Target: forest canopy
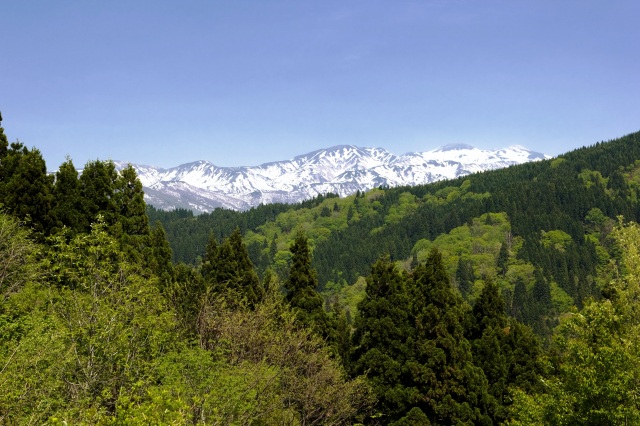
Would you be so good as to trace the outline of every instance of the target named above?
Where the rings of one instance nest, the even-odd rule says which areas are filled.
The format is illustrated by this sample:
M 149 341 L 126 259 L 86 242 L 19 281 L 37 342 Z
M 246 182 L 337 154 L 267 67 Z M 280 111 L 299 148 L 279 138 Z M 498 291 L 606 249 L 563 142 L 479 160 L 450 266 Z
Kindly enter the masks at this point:
M 220 210 L 196 217 L 187 211 L 161 212 L 145 204 L 143 188 L 132 167 L 117 170 L 111 161 L 89 161 L 79 173 L 70 158 L 50 175 L 40 152 L 12 142 L 0 130 L 0 424 L 335 424 L 456 424 L 635 424 L 640 418 L 636 395 L 640 373 L 638 310 L 640 254 L 639 199 L 640 153 L 639 134 L 577 150 L 557 158 L 420 187 L 382 188 L 344 198 L 327 195 L 296 205 L 269 205 L 242 212 Z

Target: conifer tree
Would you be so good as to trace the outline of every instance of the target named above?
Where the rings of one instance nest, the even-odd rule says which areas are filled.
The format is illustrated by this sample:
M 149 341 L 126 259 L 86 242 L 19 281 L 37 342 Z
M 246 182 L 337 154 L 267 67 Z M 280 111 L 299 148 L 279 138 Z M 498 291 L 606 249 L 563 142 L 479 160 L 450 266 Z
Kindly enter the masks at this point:
M 312 328 L 321 336 L 327 338 L 331 335 L 331 327 L 328 315 L 324 309 L 324 301 L 321 295 L 317 291 L 318 284 L 316 272 L 311 266 L 311 256 L 307 238 L 300 230 L 296 235 L 290 250 L 292 254 L 292 258 L 289 276 L 285 283 L 286 299 L 302 325 Z
M 214 282 L 215 278 L 215 270 L 218 254 L 218 243 L 216 238 L 213 232 L 210 232 L 209 237 L 205 251 L 202 261 L 201 273 L 205 281 L 210 284 Z
M 508 268 L 507 264 L 509 257 L 507 246 L 505 243 L 502 243 L 500 249 L 497 259 L 496 265 L 499 273 L 504 276 L 506 273 Z
M 47 235 L 51 229 L 51 214 L 53 183 L 53 176 L 48 175 L 45 162 L 39 150 L 35 149 L 28 150 L 22 143 L 14 142 L 4 156 L 0 160 L 0 200 L 6 212 L 28 222 L 33 230 L 40 235 Z
M 79 178 L 80 190 L 83 206 L 83 215 L 86 221 L 84 232 L 90 231 L 90 224 L 95 221 L 98 215 L 101 215 L 102 219 L 108 226 L 112 226 L 115 222 L 117 217 L 117 207 L 114 201 L 114 196 L 115 184 L 118 177 L 114 163 L 110 161 L 107 162 L 97 160 L 87 162 Z
M 246 302 L 250 307 L 254 307 L 264 297 L 264 292 L 249 256 L 238 227 L 236 230 L 218 246 L 214 237 L 211 236 L 203 264 L 203 276 L 214 292 L 227 295 L 229 304 L 240 304 Z
M 143 236 L 149 234 L 149 226 L 142 184 L 138 178 L 133 166 L 129 165 L 120 171 L 114 184 L 113 193 L 113 201 L 115 205 L 116 220 L 120 227 L 122 233 L 131 236 Z
M 549 308 L 551 305 L 551 293 L 550 286 L 548 282 L 544 277 L 539 268 L 534 271 L 534 276 L 535 280 L 532 292 L 532 295 L 535 302 L 540 305 L 544 308 Z
M 65 227 L 75 233 L 80 231 L 83 222 L 82 213 L 82 202 L 80 198 L 80 190 L 79 186 L 78 173 L 71 159 L 67 158 L 65 162 L 61 165 L 55 175 L 55 181 L 53 191 L 54 204 L 52 210 L 52 217 L 55 223 L 54 226 L 57 229 Z
M 515 385 L 522 388 L 531 389 L 536 385 L 539 369 L 538 356 L 540 352 L 540 345 L 530 329 L 514 319 L 509 319 L 505 312 L 505 305 L 497 285 L 494 281 L 489 279 L 486 283 L 472 310 L 472 325 L 469 331 L 469 337 L 472 347 L 474 363 L 482 369 L 488 381 L 490 394 L 496 399 L 498 405 L 492 414 L 494 420 L 501 423 L 506 420 L 506 408 L 509 404 L 508 392 L 511 385 Z
M 446 425 L 463 423 L 490 424 L 491 420 L 488 413 L 492 411 L 493 400 L 488 394 L 487 381 L 481 369 L 473 364 L 473 359 L 470 345 L 464 335 L 463 323 L 465 316 L 463 301 L 451 286 L 439 251 L 432 249 L 425 265 L 420 265 L 412 274 L 412 295 L 411 318 L 415 326 L 415 332 L 409 340 L 411 358 L 406 365 L 409 376 L 409 386 L 417 390 L 419 396 L 409 401 L 418 408 L 433 422 Z
M 459 289 L 462 295 L 466 298 L 470 293 L 473 287 L 475 279 L 475 274 L 472 261 L 468 259 L 465 259 L 461 256 L 458 261 L 456 272 L 456 281 Z
M 164 229 L 158 220 L 152 227 L 148 238 L 149 242 L 148 246 L 145 250 L 145 262 L 154 274 L 160 278 L 162 287 L 169 282 L 173 275 L 172 251 L 166 236 Z
M 0 161 L 7 155 L 9 144 L 8 139 L 4 132 L 4 128 L 1 126 L 1 122 L 2 120 L 0 119 Z M 1 114 L 0 117 L 1 118 Z
M 388 256 L 380 259 L 372 266 L 370 274 L 367 278 L 366 296 L 358 305 L 359 314 L 356 318 L 353 339 L 353 351 L 351 359 L 351 367 L 354 375 L 366 374 L 379 401 L 378 408 L 386 422 L 400 419 L 408 411 L 410 402 L 415 396 L 411 388 L 403 382 L 405 374 L 405 364 L 408 355 L 407 340 L 412 333 L 412 329 L 409 319 L 409 297 L 404 284 L 404 279 Z

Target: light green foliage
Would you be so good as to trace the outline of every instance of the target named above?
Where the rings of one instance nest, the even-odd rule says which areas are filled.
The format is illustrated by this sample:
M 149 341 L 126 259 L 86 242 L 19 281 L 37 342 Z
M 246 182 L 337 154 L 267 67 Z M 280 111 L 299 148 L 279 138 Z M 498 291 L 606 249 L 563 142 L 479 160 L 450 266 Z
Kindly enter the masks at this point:
M 29 239 L 29 233 L 28 229 L 20 225 L 18 221 L 13 218 L 0 213 L 0 313 L 2 313 L 3 304 L 9 296 L 16 292 L 29 281 L 36 280 L 38 276 L 38 270 L 35 263 L 35 256 L 37 248 Z
M 431 244 L 426 241 L 419 241 L 414 247 L 413 252 L 417 253 L 419 261 L 423 262 L 428 256 L 431 246 L 435 246 L 442 252 L 445 265 L 450 276 L 455 276 L 459 257 L 463 256 L 474 261 L 474 265 L 481 274 L 495 269 L 495 260 L 501 245 L 510 231 L 510 225 L 505 213 L 489 213 L 473 220 L 471 226 L 467 224 L 453 229 L 448 233 L 437 237 Z M 487 224 L 487 215 L 491 216 L 490 224 Z
M 52 413 L 65 407 L 67 402 L 64 397 L 66 386 L 61 379 L 64 369 L 62 363 L 66 357 L 71 356 L 70 349 L 64 345 L 63 332 L 57 319 L 43 310 L 38 309 L 28 314 L 24 312 L 42 304 L 36 299 L 51 296 L 37 287 L 29 285 L 9 301 L 10 306 L 22 311 L 22 315 L 8 316 L 0 316 L 0 424 L 43 424 Z M 25 303 L 34 303 L 29 308 Z
M 385 223 L 390 224 L 397 223 L 404 217 L 414 212 L 418 206 L 417 201 L 417 197 L 411 193 L 405 192 L 400 195 L 398 202 L 390 207 L 388 212 L 385 218 Z
M 555 350 L 550 360 L 551 374 L 544 382 L 544 390 L 541 395 L 530 395 L 522 392 L 516 393 L 513 409 L 516 420 L 511 424 L 638 424 L 640 420 L 640 404 L 637 399 L 640 385 L 640 228 L 636 223 L 618 228 L 614 233 L 622 251 L 622 266 L 621 275 L 610 283 L 608 298 L 598 301 L 592 300 L 586 303 L 583 309 L 568 316 L 556 331 L 554 337 Z
M 564 252 L 568 245 L 571 244 L 572 240 L 571 236 L 565 232 L 560 230 L 555 230 L 547 231 L 541 230 L 541 237 L 540 241 L 543 246 L 547 248 L 553 248 L 561 252 Z
M 607 179 L 603 177 L 599 171 L 595 171 L 584 169 L 579 173 L 578 177 L 583 180 L 585 187 L 589 188 L 594 185 L 599 185 L 603 187 L 607 187 Z
M 551 296 L 553 307 L 556 312 L 568 312 L 575 303 L 572 297 L 569 295 L 553 281 L 550 286 Z
M 560 157 L 551 161 L 551 168 L 554 169 L 559 167 L 564 164 L 566 164 L 567 160 L 564 158 Z
M 533 270 L 532 266 L 514 258 L 517 253 L 518 246 L 514 242 L 518 242 L 517 238 L 512 238 L 510 232 L 511 228 L 506 213 L 488 213 L 472 220 L 470 224 L 468 224 L 452 229 L 449 233 L 440 235 L 432 243 L 428 240 L 419 240 L 411 251 L 416 254 L 419 262 L 425 262 L 433 246 L 442 252 L 444 264 L 450 277 L 456 277 L 461 258 L 464 262 L 469 262 L 475 272 L 476 280 L 484 276 L 497 277 L 496 260 L 503 243 L 511 243 L 511 253 L 506 263 L 507 269 L 506 280 L 499 280 L 500 287 L 511 287 L 517 277 L 527 273 L 528 279 L 532 278 Z M 483 286 L 474 284 L 470 288 L 468 295 L 470 300 L 475 300 Z
M 15 297 L 18 302 L 34 291 L 44 297 L 44 303 L 34 304 L 31 311 L 23 315 L 24 331 L 18 340 L 10 341 L 5 353 L 10 355 L 3 373 L 8 375 L 8 383 L 15 383 L 14 377 L 21 372 L 30 371 L 28 378 L 34 382 L 28 387 L 17 385 L 14 391 L 6 394 L 1 404 L 7 407 L 7 413 L 21 423 L 29 415 L 40 422 L 51 416 L 76 423 L 97 423 L 115 409 L 116 402 L 121 395 L 134 393 L 134 384 L 152 376 L 154 360 L 175 342 L 173 313 L 167 309 L 155 283 L 137 274 L 136 268 L 124 261 L 124 255 L 119 250 L 117 241 L 105 231 L 106 224 L 97 223 L 90 234 L 79 234 L 69 241 L 63 235 L 54 237 L 42 265 L 48 272 L 43 290 L 33 287 Z M 16 408 L 28 401 L 26 414 Z
M 488 198 L 491 194 L 487 193 L 474 193 L 469 191 L 472 182 L 468 179 L 463 181 L 460 187 L 446 187 L 439 190 L 434 194 L 426 194 L 423 199 L 426 202 L 437 205 L 441 205 L 453 203 L 459 200 L 480 200 Z
M 214 305 L 205 312 L 203 327 L 214 329 L 217 337 L 210 347 L 214 354 L 219 354 L 226 366 L 220 363 L 217 377 L 206 377 L 210 385 L 202 387 L 208 392 L 200 397 L 202 411 L 214 413 L 220 424 L 249 424 L 253 421 L 261 420 L 266 424 L 344 424 L 358 412 L 367 412 L 372 403 L 371 395 L 368 387 L 361 377 L 348 381 L 338 361 L 334 358 L 322 338 L 308 328 L 301 328 L 296 314 L 288 309 L 277 292 L 272 291 L 254 311 L 242 310 L 229 310 L 223 305 Z M 189 389 L 203 385 L 189 385 Z M 179 364 L 176 371 L 190 371 L 180 369 Z
M 365 296 L 366 284 L 366 280 L 364 277 L 360 277 L 353 285 L 342 285 L 336 295 L 345 307 L 345 311 L 349 313 L 349 314 L 352 319 L 357 311 L 358 304 L 362 301 Z

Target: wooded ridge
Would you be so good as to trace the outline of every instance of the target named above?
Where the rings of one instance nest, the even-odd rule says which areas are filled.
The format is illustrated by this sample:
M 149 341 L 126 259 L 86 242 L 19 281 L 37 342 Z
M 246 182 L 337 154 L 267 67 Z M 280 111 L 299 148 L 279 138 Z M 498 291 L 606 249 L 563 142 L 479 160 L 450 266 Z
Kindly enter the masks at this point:
M 640 407 L 635 396 L 640 385 L 640 225 L 640 132 L 551 159 L 417 187 L 379 188 L 342 198 L 329 193 L 295 205 L 263 205 L 241 213 L 222 209 L 198 216 L 184 209 L 166 213 L 145 205 L 142 185 L 132 167 L 118 171 L 111 161 L 90 161 L 79 174 L 70 158 L 51 176 L 39 151 L 9 141 L 0 129 L 0 424 L 368 424 L 469 424 L 635 424 L 640 422 Z

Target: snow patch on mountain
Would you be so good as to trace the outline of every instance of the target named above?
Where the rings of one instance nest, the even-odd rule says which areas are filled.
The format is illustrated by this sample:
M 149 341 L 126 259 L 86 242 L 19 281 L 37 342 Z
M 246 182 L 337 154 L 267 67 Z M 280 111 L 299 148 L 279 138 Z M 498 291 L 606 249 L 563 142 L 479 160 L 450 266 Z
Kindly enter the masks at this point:
M 381 148 L 362 148 L 350 145 L 342 145 L 315 151 L 295 157 L 291 160 L 272 162 L 253 167 L 218 167 L 207 161 L 201 160 L 166 169 L 143 165 L 132 164 L 144 188 L 146 201 L 157 208 L 167 210 L 183 208 L 199 212 L 208 212 L 219 207 L 237 210 L 244 210 L 261 204 L 276 203 L 293 203 L 331 192 L 344 196 L 382 186 L 413 186 L 499 168 L 550 158 L 544 154 L 532 151 L 518 145 L 496 150 L 483 150 L 462 144 L 452 144 L 430 151 L 406 154 L 397 156 Z M 116 161 L 116 167 L 120 169 L 127 166 L 128 162 Z

